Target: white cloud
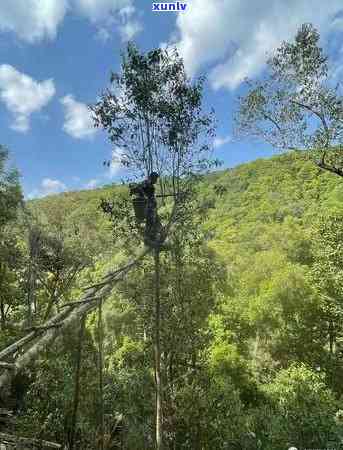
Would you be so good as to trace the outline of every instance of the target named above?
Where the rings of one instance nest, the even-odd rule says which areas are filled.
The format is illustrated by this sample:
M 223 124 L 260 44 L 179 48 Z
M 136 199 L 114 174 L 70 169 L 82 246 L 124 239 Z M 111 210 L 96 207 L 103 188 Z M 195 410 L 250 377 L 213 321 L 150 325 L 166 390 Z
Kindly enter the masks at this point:
M 82 15 L 88 18 L 92 23 L 98 27 L 98 31 L 97 36 L 100 40 L 105 41 L 109 40 L 111 35 L 113 28 L 117 27 L 123 42 L 131 39 L 142 30 L 142 25 L 135 16 L 136 10 L 132 0 L 74 0 L 74 4 L 77 11 Z
M 120 9 L 119 14 L 120 21 L 119 30 L 123 41 L 129 41 L 143 29 L 142 25 L 138 20 L 133 17 L 136 11 L 132 5 L 130 1 L 126 6 Z
M 113 179 L 118 173 L 122 168 L 121 159 L 123 154 L 123 150 L 119 147 L 116 147 L 112 152 L 112 157 L 111 159 L 110 166 L 105 174 L 105 178 Z
M 136 20 L 128 20 L 130 21 L 126 21 L 121 25 L 119 27 L 119 31 L 123 42 L 133 39 L 133 37 L 137 35 L 143 28 L 141 24 Z
M 217 137 L 214 139 L 213 146 L 214 148 L 218 148 L 232 141 L 232 137 L 231 136 L 227 136 L 225 137 Z
M 100 182 L 98 179 L 91 179 L 85 186 L 86 189 L 93 189 L 97 187 Z
M 342 14 L 340 14 L 332 21 L 331 26 L 333 29 L 342 30 L 343 28 L 343 18 Z
M 108 174 L 107 172 L 107 177 L 111 179 L 115 177 L 118 173 L 121 168 L 121 166 L 120 164 L 116 162 L 112 162 L 109 169 Z
M 117 28 L 123 41 L 130 39 L 143 29 L 136 17 L 136 10 L 133 4 L 133 0 L 0 0 L 0 32 L 13 32 L 22 40 L 29 43 L 35 43 L 45 39 L 55 39 L 59 27 L 62 23 L 67 12 L 71 12 L 85 17 L 94 25 L 98 28 L 98 32 L 97 37 L 105 41 L 109 39 L 114 28 Z
M 66 188 L 65 184 L 58 180 L 54 180 L 49 178 L 46 178 L 42 180 L 42 187 L 45 193 L 48 194 L 56 193 L 62 191 L 66 189 Z
M 30 193 L 28 195 L 28 199 L 30 199 L 42 197 L 49 195 L 56 194 L 65 191 L 68 187 L 62 182 L 61 181 L 48 178 L 44 178 L 41 183 L 41 184 L 39 188 L 34 190 Z
M 68 0 L 1 0 L 0 5 L 0 31 L 11 32 L 16 33 L 18 37 L 27 42 L 32 43 L 46 38 L 51 39 L 55 38 L 58 26 L 62 22 L 67 10 L 68 4 Z
M 97 32 L 95 37 L 103 43 L 105 43 L 110 40 L 111 36 L 110 32 L 105 28 L 101 27 L 100 27 Z
M 92 115 L 86 104 L 76 101 L 72 95 L 68 95 L 63 97 L 60 101 L 64 108 L 65 120 L 63 128 L 66 133 L 73 137 L 78 139 L 89 138 L 93 136 L 97 131 L 93 123 Z
M 116 13 L 123 8 L 130 6 L 131 2 L 130 0 L 74 0 L 75 7 L 79 10 L 79 12 L 88 18 L 93 22 L 103 21 L 108 16 Z
M 193 75 L 201 68 L 209 64 L 214 66 L 210 74 L 210 80 L 213 88 L 217 89 L 223 87 L 233 90 L 238 87 L 246 76 L 253 77 L 259 74 L 264 67 L 267 57 L 267 53 L 273 51 L 282 41 L 292 39 L 300 25 L 305 22 L 311 22 L 319 29 L 323 38 L 330 30 L 335 16 L 343 7 L 341 0 L 333 0 L 324 3 L 320 0 L 312 0 L 310 8 L 307 0 L 263 0 L 253 3 L 249 0 L 212 0 L 208 2 L 201 0 L 189 0 L 191 14 L 179 14 L 177 18 L 177 25 L 179 36 L 177 44 L 189 75 Z M 337 29 L 337 21 L 333 24 Z
M 113 180 L 118 174 L 124 170 L 121 161 L 124 151 L 119 147 L 115 147 L 111 154 L 111 158 L 109 162 L 109 166 L 107 167 L 105 171 L 96 178 L 89 180 L 89 182 L 84 185 L 85 189 L 93 189 L 104 184 L 109 180 Z
M 109 167 L 106 167 L 106 170 L 96 178 L 89 180 L 84 186 L 85 189 L 94 189 L 97 187 L 102 185 L 110 180 L 113 180 L 119 173 L 124 168 L 121 164 L 122 149 L 116 147 L 112 152 L 112 154 Z
M 21 132 L 25 132 L 29 130 L 30 126 L 30 117 L 32 113 L 39 111 L 46 106 L 55 94 L 55 88 L 53 80 L 47 80 L 40 82 L 36 81 L 29 76 L 18 71 L 14 67 L 4 64 L 0 66 L 0 100 L 4 103 L 6 107 L 14 116 L 14 122 L 11 127 L 15 130 Z

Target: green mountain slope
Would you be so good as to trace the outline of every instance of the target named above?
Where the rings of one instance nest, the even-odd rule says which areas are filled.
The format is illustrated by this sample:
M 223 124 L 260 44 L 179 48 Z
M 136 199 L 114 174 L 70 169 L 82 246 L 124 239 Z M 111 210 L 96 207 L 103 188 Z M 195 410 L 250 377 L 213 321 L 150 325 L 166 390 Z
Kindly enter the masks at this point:
M 220 238 L 226 223 L 238 226 L 253 222 L 261 224 L 280 223 L 290 217 L 301 220 L 304 224 L 311 220 L 311 215 L 339 204 L 343 197 L 343 184 L 339 178 L 321 170 L 299 153 L 292 152 L 287 154 L 277 155 L 268 159 L 261 159 L 229 169 L 212 173 L 206 176 L 201 186 L 199 193 L 205 208 L 211 209 L 210 220 L 212 226 L 213 238 Z M 29 204 L 42 211 L 53 221 L 57 214 L 63 215 L 65 221 L 77 221 L 81 225 L 84 221 L 96 228 L 101 228 L 103 215 L 97 207 L 102 198 L 109 198 L 117 192 L 125 190 L 125 187 L 114 185 L 99 189 L 64 193 L 29 202 Z M 216 194 L 218 186 L 226 191 L 220 194 Z
M 330 442 L 339 443 L 342 425 L 333 421 L 337 410 L 341 409 L 343 363 L 340 357 L 343 340 L 343 283 L 341 240 L 343 225 L 341 206 L 343 198 L 343 180 L 319 169 L 301 153 L 291 152 L 209 174 L 199 185 L 202 224 L 209 247 L 176 259 L 168 254 L 162 255 L 161 276 L 163 325 L 162 329 L 163 367 L 166 384 L 165 401 L 166 424 L 170 429 L 170 441 L 180 448 L 215 448 L 228 448 L 225 443 L 233 442 L 233 448 L 279 450 L 295 445 L 304 448 L 327 448 Z M 145 447 L 153 428 L 153 378 L 152 319 L 154 315 L 152 287 L 154 282 L 152 261 L 147 258 L 141 269 L 134 272 L 121 284 L 105 306 L 106 391 L 105 404 L 108 411 L 115 405 L 116 411 L 124 414 L 127 427 L 126 448 L 139 450 Z M 76 229 L 96 263 L 81 276 L 83 285 L 117 262 L 110 221 L 98 208 L 101 198 L 110 198 L 126 191 L 126 187 L 113 185 L 103 189 L 67 193 L 30 202 L 29 207 L 42 215 L 50 226 L 64 226 L 72 232 Z M 64 375 L 73 371 L 67 352 L 62 361 L 50 354 L 46 371 L 40 371 L 30 391 L 30 406 L 43 421 L 42 411 L 51 409 L 50 400 L 36 399 L 35 392 L 45 387 L 51 398 L 59 401 L 58 410 L 68 410 L 68 394 L 60 396 L 58 387 L 52 388 L 50 379 L 57 377 L 71 391 L 74 383 Z M 90 363 L 98 344 L 96 318 L 93 314 L 88 321 L 87 375 L 83 373 L 83 380 L 90 392 L 97 392 L 95 366 Z M 94 428 L 98 420 L 91 415 L 93 398 L 84 389 L 81 412 L 84 439 L 92 440 L 90 422 Z M 64 337 L 63 348 L 69 348 L 76 338 L 72 335 Z M 63 436 L 62 420 L 51 425 Z

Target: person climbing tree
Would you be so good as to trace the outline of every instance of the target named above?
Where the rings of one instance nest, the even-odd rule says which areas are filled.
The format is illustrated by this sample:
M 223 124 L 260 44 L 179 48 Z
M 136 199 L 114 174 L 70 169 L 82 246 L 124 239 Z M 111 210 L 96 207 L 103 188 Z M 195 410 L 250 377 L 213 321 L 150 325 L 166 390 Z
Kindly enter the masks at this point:
M 192 219 L 196 201 L 196 184 L 201 174 L 212 167 L 218 167 L 218 160 L 211 160 L 211 141 L 214 136 L 215 120 L 213 112 L 208 114 L 203 111 L 202 104 L 204 79 L 200 78 L 194 82 L 190 81 L 186 74 L 183 62 L 176 49 L 155 49 L 144 54 L 132 43 L 128 43 L 127 52 L 123 55 L 121 70 L 111 74 L 111 87 L 91 108 L 94 125 L 106 131 L 113 148 L 112 156 L 113 161 L 126 168 L 130 177 L 143 173 L 151 174 L 153 168 L 158 168 L 159 174 L 164 176 L 161 185 L 161 195 L 173 197 L 173 201 L 165 203 L 165 210 L 168 221 L 166 226 L 161 227 L 157 212 L 156 199 L 159 195 L 154 195 L 154 183 L 150 176 L 143 184 L 132 186 L 133 203 L 137 222 L 142 228 L 145 243 L 154 249 L 154 311 L 150 339 L 154 349 L 155 395 L 155 450 L 166 448 L 168 431 L 164 429 L 164 370 L 160 355 L 164 353 L 162 331 L 167 324 L 163 322 L 161 279 L 163 258 L 159 259 L 159 250 L 169 250 L 173 253 L 182 255 L 182 246 L 177 236 L 181 233 L 179 225 L 185 230 Z M 120 194 L 114 193 L 113 201 L 104 201 L 101 207 L 105 213 L 110 213 L 115 242 L 126 244 L 128 252 L 134 250 L 136 243 L 136 236 L 125 191 L 121 190 Z
M 130 185 L 130 194 L 135 196 L 133 199 L 133 203 L 136 219 L 138 226 L 145 220 L 144 241 L 145 245 L 155 245 L 159 238 L 159 235 L 162 229 L 162 225 L 159 218 L 157 210 L 157 204 L 155 194 L 155 185 L 159 177 L 158 172 L 151 172 L 146 180 L 140 183 Z

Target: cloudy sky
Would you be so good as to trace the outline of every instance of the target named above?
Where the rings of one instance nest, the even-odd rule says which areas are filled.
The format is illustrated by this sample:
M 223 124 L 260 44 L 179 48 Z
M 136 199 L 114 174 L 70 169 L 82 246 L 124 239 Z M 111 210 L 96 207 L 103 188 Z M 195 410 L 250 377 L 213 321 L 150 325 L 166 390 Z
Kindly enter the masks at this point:
M 11 150 L 11 161 L 21 172 L 25 195 L 30 198 L 68 190 L 92 188 L 120 180 L 122 173 L 116 165 L 105 170 L 101 162 L 111 157 L 112 149 L 103 132 L 94 130 L 87 106 L 108 86 L 110 72 L 120 68 L 120 54 L 129 39 L 134 39 L 143 51 L 169 43 L 177 45 L 184 60 L 189 76 L 207 75 L 205 108 L 214 107 L 219 124 L 217 137 L 214 142 L 215 154 L 229 167 L 260 157 L 271 155 L 274 151 L 263 143 L 235 142 L 232 138 L 232 118 L 237 96 L 241 93 L 243 77 L 257 77 L 263 74 L 267 54 L 277 47 L 281 42 L 292 38 L 302 23 L 311 21 L 321 32 L 321 44 L 330 57 L 335 76 L 338 80 L 343 71 L 343 4 L 341 0 L 331 0 L 325 3 L 321 0 L 262 0 L 255 2 L 249 0 L 188 0 L 186 12 L 152 13 L 152 2 L 148 0 L 0 0 L 0 118 L 2 131 L 0 142 Z

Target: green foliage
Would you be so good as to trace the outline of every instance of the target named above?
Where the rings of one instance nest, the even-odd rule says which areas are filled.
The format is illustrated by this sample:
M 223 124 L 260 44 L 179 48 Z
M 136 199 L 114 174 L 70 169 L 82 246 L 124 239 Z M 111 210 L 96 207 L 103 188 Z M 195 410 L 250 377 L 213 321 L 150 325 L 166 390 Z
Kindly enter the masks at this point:
M 336 210 L 331 212 L 330 215 L 321 218 L 313 234 L 315 261 L 312 267 L 312 271 L 316 279 L 317 286 L 328 295 L 334 297 L 339 301 L 342 297 L 343 293 L 342 289 L 343 273 L 343 216 L 341 212 Z
M 186 381 L 178 391 L 172 406 L 174 414 L 170 426 L 173 431 L 170 436 L 170 443 L 180 449 L 201 448 L 208 450 L 215 448 L 221 449 L 232 448 L 240 448 L 240 445 L 245 443 L 246 428 L 245 424 L 244 409 L 239 397 L 239 392 L 229 380 L 216 380 L 211 373 L 201 372 Z
M 22 299 L 23 291 L 22 293 L 23 284 L 21 280 L 21 276 L 23 268 L 23 257 L 20 246 L 18 232 L 15 228 L 15 219 L 17 218 L 19 207 L 23 201 L 22 196 L 18 173 L 16 170 L 7 168 L 8 151 L 0 145 L 0 325 L 2 333 L 0 340 L 3 344 L 8 338 L 7 333 L 4 333 L 7 322 L 15 316 Z
M 335 414 L 342 406 L 340 343 L 341 339 L 341 215 L 337 208 L 340 192 L 339 179 L 327 173 L 319 173 L 303 153 L 291 153 L 250 163 L 203 178 L 196 187 L 198 197 L 189 203 L 189 210 L 170 235 L 173 251 L 161 253 L 162 373 L 165 387 L 163 393 L 165 441 L 167 448 L 279 450 L 293 446 L 300 448 L 338 448 L 341 426 L 335 422 Z M 104 306 L 105 337 L 104 344 L 104 404 L 106 427 L 112 425 L 118 415 L 123 414 L 123 448 L 129 450 L 153 449 L 154 423 L 154 379 L 153 350 L 155 309 L 153 303 L 154 283 L 152 259 L 147 257 L 115 290 Z M 62 274 L 84 254 L 92 262 L 77 275 L 63 301 L 77 300 L 82 287 L 95 283 L 105 271 L 126 261 L 126 253 L 133 253 L 140 239 L 129 232 L 130 211 L 124 212 L 119 221 L 127 241 L 113 242 L 112 224 L 98 208 L 101 198 L 126 199 L 126 186 L 112 186 L 102 190 L 65 194 L 29 203 L 29 208 L 38 218 L 44 238 L 38 266 L 43 280 L 49 282 L 53 267 L 63 260 Z M 72 330 L 14 384 L 16 411 L 19 416 L 17 433 L 66 442 L 68 437 L 73 395 L 78 330 Z M 76 442 L 81 450 L 94 448 L 99 425 L 97 313 L 88 316 L 81 369 L 81 399 Z M 6 254 L 6 277 L 1 281 L 7 301 L 13 299 L 1 340 L 4 345 L 23 335 L 10 327 L 26 317 L 25 278 L 28 252 L 19 219 L 15 226 L 6 229 Z M 48 291 L 38 283 L 36 293 L 39 307 L 44 311 L 50 300 Z M 167 203 L 160 209 L 163 222 L 171 208 Z M 332 353 L 330 351 L 330 323 L 334 325 Z
M 164 442 L 167 449 L 208 449 L 281 450 L 294 446 L 298 448 L 331 448 L 342 443 L 342 347 L 343 218 L 340 209 L 343 196 L 341 184 L 329 172 L 341 175 L 342 102 L 338 89 L 329 87 L 327 59 L 318 45 L 319 35 L 311 25 L 304 25 L 292 43 L 283 43 L 268 63 L 271 78 L 249 86 L 250 92 L 241 100 L 240 121 L 241 130 L 264 138 L 280 148 L 306 148 L 312 154 L 296 151 L 200 177 L 196 174 L 216 165 L 207 160 L 207 138 L 213 135 L 212 117 L 201 110 L 203 79 L 190 83 L 185 74 L 183 64 L 176 51 L 158 49 L 143 54 L 131 43 L 123 57 L 122 72 L 112 75 L 111 87 L 93 108 L 97 124 L 106 130 L 113 145 L 121 148 L 120 162 L 133 170 L 135 176 L 143 176 L 153 169 L 163 174 L 158 192 L 181 192 L 180 180 L 192 187 L 177 214 L 177 222 L 170 234 L 171 251 L 161 253 L 160 316 L 163 326 L 160 330 Z M 64 194 L 27 203 L 26 214 L 18 214 L 21 196 L 17 173 L 6 168 L 7 152 L 0 149 L 0 294 L 1 346 L 23 337 L 26 321 L 39 323 L 66 302 L 77 299 L 84 287 L 99 280 L 103 273 L 125 260 L 125 256 L 135 251 L 141 239 L 133 224 L 134 220 L 126 186 L 109 186 L 100 190 Z M 107 435 L 113 449 L 150 450 L 154 445 L 155 400 L 154 345 L 156 333 L 153 262 L 148 256 L 117 286 L 104 306 L 104 407 Z M 12 405 L 17 415 L 17 433 L 68 443 L 72 413 L 78 344 L 77 330 L 70 330 L 23 373 L 16 374 L 12 388 Z M 77 449 L 94 450 L 99 432 L 99 334 L 96 311 L 87 318 L 81 362 L 81 392 L 76 437 Z M 169 218 L 172 202 L 163 201 L 159 210 L 163 224 Z M 121 414 L 124 431 L 109 432 Z M 102 203 L 112 215 L 109 221 L 98 204 Z
M 300 365 L 293 365 L 288 369 L 279 372 L 271 384 L 264 388 L 270 403 L 272 414 L 267 420 L 271 421 L 269 428 L 270 433 L 264 449 L 280 449 L 292 446 L 303 448 L 328 448 L 339 444 L 339 429 L 334 420 L 338 405 L 333 394 L 326 385 L 325 380 L 322 374 L 316 373 L 301 363 Z
M 26 390 L 24 399 L 16 400 L 22 402 L 19 409 L 18 424 L 22 434 L 38 438 L 44 437 L 48 440 L 63 443 L 68 439 L 74 394 L 75 372 L 77 353 L 77 330 L 66 334 L 52 349 L 47 350 L 37 362 L 36 367 L 31 367 L 26 373 Z M 90 336 L 87 332 L 83 342 L 83 356 L 81 364 L 81 389 L 79 413 L 79 418 L 77 426 L 77 439 L 79 448 L 90 450 L 94 447 L 94 426 L 97 422 L 98 388 L 97 383 L 97 368 L 95 363 L 96 355 Z M 58 357 L 54 357 L 57 353 Z
M 18 173 L 15 169 L 7 170 L 6 166 L 8 157 L 8 151 L 2 146 L 0 146 L 0 229 L 7 223 L 16 217 L 17 213 L 17 209 L 22 200 L 22 196 Z
M 203 78 L 191 82 L 187 77 L 183 63 L 176 49 L 155 49 L 142 54 L 134 43 L 129 43 L 126 50 L 122 55 L 121 71 L 111 75 L 111 86 L 101 96 L 99 101 L 91 107 L 96 126 L 105 129 L 113 146 L 117 162 L 130 169 L 134 176 L 140 178 L 155 170 L 161 175 L 160 184 L 161 190 L 165 191 L 166 187 L 175 194 L 185 191 L 185 185 L 190 183 L 189 175 L 199 173 L 211 167 L 216 166 L 218 162 L 207 159 L 210 153 L 209 140 L 214 134 L 214 124 L 213 110 L 209 115 L 203 112 L 202 106 Z M 121 150 L 118 155 L 118 146 Z
M 339 84 L 334 87 L 330 73 L 328 59 L 319 46 L 319 34 L 312 24 L 303 24 L 298 31 L 293 42 L 283 42 L 268 60 L 268 74 L 262 81 L 254 82 L 247 80 L 246 85 L 248 89 L 246 94 L 239 98 L 239 107 L 236 117 L 237 132 L 241 135 L 248 135 L 261 138 L 275 147 L 283 150 L 296 149 L 309 151 L 309 158 L 313 160 L 317 166 L 343 177 L 341 140 L 343 109 L 343 101 Z

